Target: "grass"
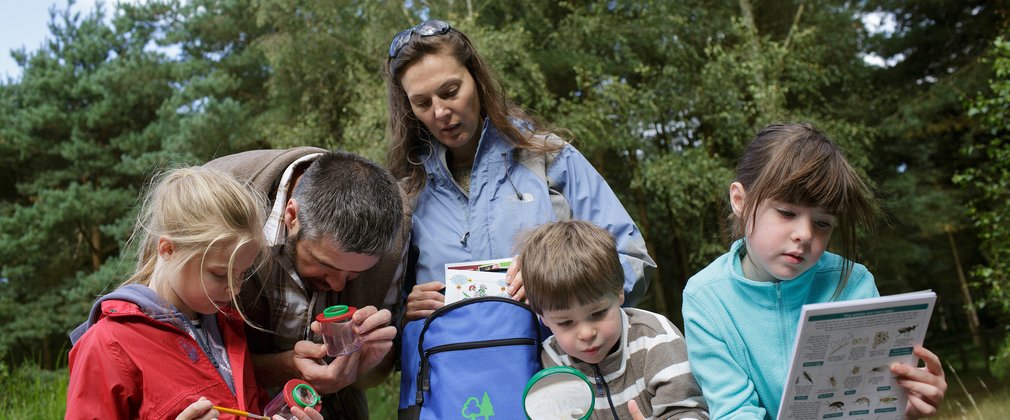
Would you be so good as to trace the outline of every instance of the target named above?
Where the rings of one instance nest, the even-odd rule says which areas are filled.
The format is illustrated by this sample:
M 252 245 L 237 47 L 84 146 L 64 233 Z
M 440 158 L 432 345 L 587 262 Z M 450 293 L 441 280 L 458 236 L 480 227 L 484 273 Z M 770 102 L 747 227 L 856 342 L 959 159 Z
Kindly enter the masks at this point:
M 970 420 L 1006 419 L 1010 418 L 1010 390 L 1005 389 L 987 396 L 974 395 L 975 402 L 974 406 L 967 398 L 947 398 L 936 419 L 945 420 L 961 419 Z
M 15 369 L 9 370 L 0 365 L 0 418 L 56 419 L 64 417 L 66 406 L 66 394 L 69 377 L 67 369 L 50 370 L 42 369 L 32 364 L 27 364 Z
M 969 375 L 963 377 L 949 364 L 946 371 L 946 376 L 948 383 L 948 390 L 938 414 L 935 418 L 941 420 L 965 419 L 970 420 L 1010 419 L 1010 386 L 1005 379 L 987 378 Z
M 63 418 L 66 410 L 66 394 L 69 377 L 68 369 L 46 370 L 30 364 L 9 370 L 0 364 L 0 419 L 25 418 L 50 419 Z M 393 419 L 397 417 L 397 411 L 399 387 L 399 373 L 395 372 L 382 384 L 367 391 L 371 419 Z
M 0 363 L 0 419 L 15 418 L 55 419 L 64 417 L 68 372 L 66 368 L 55 370 L 42 369 L 32 364 L 23 365 L 16 369 L 8 369 Z M 973 420 L 1010 419 L 1010 384 L 1005 380 L 968 375 L 961 377 L 952 367 L 947 368 L 948 392 L 939 414 L 934 418 L 940 420 Z M 397 417 L 399 382 L 399 373 L 394 373 L 382 384 L 367 391 L 371 419 L 392 419 Z

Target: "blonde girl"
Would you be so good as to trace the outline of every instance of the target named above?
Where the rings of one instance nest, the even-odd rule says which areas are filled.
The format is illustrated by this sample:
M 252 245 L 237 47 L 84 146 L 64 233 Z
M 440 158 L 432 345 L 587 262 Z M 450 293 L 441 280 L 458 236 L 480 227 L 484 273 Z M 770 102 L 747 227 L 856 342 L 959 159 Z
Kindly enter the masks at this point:
M 857 230 L 871 225 L 879 210 L 867 185 L 845 159 L 841 150 L 828 138 L 809 124 L 773 124 L 760 131 L 744 152 L 729 191 L 735 240 L 729 251 L 690 279 L 684 291 L 683 311 L 689 359 L 709 405 L 711 417 L 773 418 L 777 413 L 801 307 L 808 303 L 865 298 L 879 295 L 872 276 L 863 265 L 853 262 Z M 909 394 L 906 414 L 911 417 L 932 416 L 943 398 L 947 386 L 938 356 L 919 346 L 913 352 L 926 363 L 924 368 L 895 364 L 889 368 Z M 841 256 L 825 250 L 837 230 Z
M 167 171 L 151 188 L 141 208 L 130 243 L 136 245 L 138 258 L 135 273 L 114 291 L 95 302 L 88 320 L 71 334 L 73 346 L 69 356 L 70 374 L 66 418 L 153 418 L 208 419 L 222 416 L 212 405 L 259 413 L 267 395 L 257 386 L 245 342 L 243 326 L 244 317 L 232 304 L 246 275 L 261 256 L 263 217 L 259 203 L 248 190 L 226 173 L 200 166 Z M 299 411 L 299 418 L 321 418 L 313 411 L 308 415 Z

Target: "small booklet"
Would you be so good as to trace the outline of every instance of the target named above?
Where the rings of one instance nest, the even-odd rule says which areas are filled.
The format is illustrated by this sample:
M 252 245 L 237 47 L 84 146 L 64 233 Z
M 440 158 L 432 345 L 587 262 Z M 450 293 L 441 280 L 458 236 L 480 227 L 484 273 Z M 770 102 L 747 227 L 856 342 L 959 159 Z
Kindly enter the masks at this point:
M 476 297 L 491 296 L 509 297 L 505 278 L 507 269 L 512 264 L 512 259 L 502 259 L 451 263 L 445 265 L 445 301 L 446 305 L 462 300 Z
M 936 298 L 935 292 L 923 291 L 866 299 L 803 305 L 788 374 L 778 414 L 778 419 L 821 419 L 846 418 L 903 419 L 907 400 L 906 390 L 898 384 L 889 367 L 894 361 L 917 367 L 918 358 L 912 354 L 913 346 L 922 345 Z

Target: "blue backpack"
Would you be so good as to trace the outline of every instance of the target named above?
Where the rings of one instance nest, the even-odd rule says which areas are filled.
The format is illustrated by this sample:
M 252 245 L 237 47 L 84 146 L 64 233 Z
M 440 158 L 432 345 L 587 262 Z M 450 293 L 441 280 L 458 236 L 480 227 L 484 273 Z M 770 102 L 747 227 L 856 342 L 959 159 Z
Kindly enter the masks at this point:
M 526 417 L 522 402 L 522 395 L 528 380 L 541 369 L 540 357 L 541 333 L 539 320 L 529 306 L 511 299 L 496 297 L 482 297 L 460 301 L 440 308 L 424 320 L 413 321 L 405 326 L 401 367 L 402 371 L 399 419 L 451 419 L 486 420 L 495 416 L 501 419 L 521 419 Z M 417 336 L 416 346 L 412 341 Z

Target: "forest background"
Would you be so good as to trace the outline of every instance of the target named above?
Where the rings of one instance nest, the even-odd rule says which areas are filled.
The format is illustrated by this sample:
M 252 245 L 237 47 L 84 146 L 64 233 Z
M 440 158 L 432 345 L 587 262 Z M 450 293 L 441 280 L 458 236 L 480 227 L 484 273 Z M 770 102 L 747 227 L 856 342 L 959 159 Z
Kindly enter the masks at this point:
M 681 327 L 681 291 L 689 277 L 725 250 L 726 191 L 737 156 L 759 128 L 777 120 L 812 121 L 842 145 L 852 163 L 874 181 L 887 220 L 863 238 L 858 259 L 874 273 L 882 295 L 931 288 L 939 297 L 926 344 L 942 356 L 948 369 L 1003 377 L 1010 369 L 1010 0 L 714 1 L 496 1 L 157 0 L 136 4 L 100 5 L 87 13 L 69 13 L 70 7 L 53 8 L 48 40 L 39 48 L 12 51 L 23 72 L 0 82 L 0 378 L 10 378 L 25 367 L 65 373 L 68 331 L 84 320 L 95 297 L 114 288 L 134 266 L 124 246 L 144 183 L 160 169 L 250 149 L 310 145 L 354 151 L 384 163 L 386 96 L 381 71 L 392 35 L 427 18 L 442 18 L 469 35 L 519 104 L 573 135 L 575 144 L 609 182 L 643 232 L 660 270 L 641 306 L 665 314 Z M 867 29 L 867 16 L 885 21 L 884 30 Z

